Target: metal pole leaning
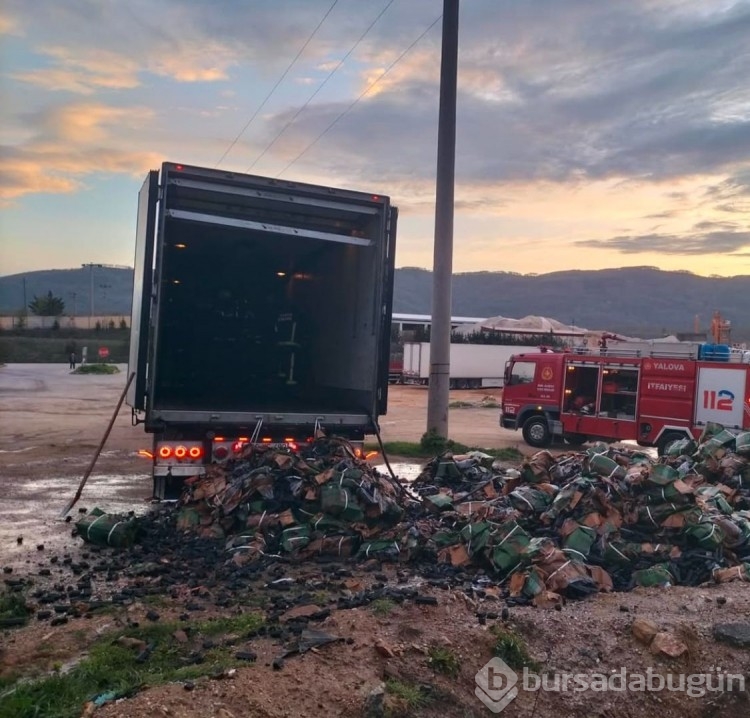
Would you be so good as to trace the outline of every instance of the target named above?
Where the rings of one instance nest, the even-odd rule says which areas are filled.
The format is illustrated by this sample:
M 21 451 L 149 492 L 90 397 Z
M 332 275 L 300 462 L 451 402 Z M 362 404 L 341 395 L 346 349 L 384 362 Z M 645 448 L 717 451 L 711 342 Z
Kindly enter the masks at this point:
M 79 499 L 82 493 L 83 489 L 110 434 L 125 398 L 128 390 L 135 376 L 135 372 L 131 372 L 124 388 L 120 396 L 116 407 L 105 432 L 85 473 L 72 500 L 68 503 L 61 513 L 60 518 L 65 517 Z

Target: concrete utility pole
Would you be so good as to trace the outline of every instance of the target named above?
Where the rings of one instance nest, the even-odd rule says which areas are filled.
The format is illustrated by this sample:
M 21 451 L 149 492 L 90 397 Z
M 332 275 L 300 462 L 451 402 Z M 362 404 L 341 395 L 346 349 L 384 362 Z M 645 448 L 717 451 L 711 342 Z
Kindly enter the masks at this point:
M 80 266 L 84 268 L 88 267 L 90 275 L 90 309 L 88 327 L 91 330 L 94 314 L 94 275 L 93 271 L 95 267 L 103 267 L 103 264 L 95 263 L 84 263 Z
M 430 345 L 430 372 L 428 398 L 427 431 L 433 431 L 443 438 L 448 438 L 448 413 L 449 397 L 453 234 L 457 79 L 459 0 L 443 0 L 442 46 L 437 165 L 431 340 Z

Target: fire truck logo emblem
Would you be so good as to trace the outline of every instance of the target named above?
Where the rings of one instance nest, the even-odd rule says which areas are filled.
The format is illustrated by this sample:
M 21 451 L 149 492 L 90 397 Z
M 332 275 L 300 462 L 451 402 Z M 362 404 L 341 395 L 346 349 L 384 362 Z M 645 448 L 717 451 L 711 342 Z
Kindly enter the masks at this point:
M 643 370 L 649 371 L 652 369 L 652 365 L 651 362 L 644 362 L 643 368 L 645 369 Z
M 545 381 L 549 381 L 552 379 L 553 375 L 553 371 L 551 367 L 547 366 L 542 369 L 541 376 L 541 378 Z

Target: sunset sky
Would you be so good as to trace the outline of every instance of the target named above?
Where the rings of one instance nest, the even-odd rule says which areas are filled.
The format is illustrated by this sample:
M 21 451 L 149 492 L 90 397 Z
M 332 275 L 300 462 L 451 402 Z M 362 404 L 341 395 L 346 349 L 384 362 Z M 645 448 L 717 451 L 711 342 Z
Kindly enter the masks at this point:
M 146 172 L 166 160 L 389 194 L 401 210 L 397 265 L 432 268 L 432 256 L 442 0 L 5 0 L 0 11 L 0 274 L 50 268 L 77 267 L 87 262 L 133 265 L 136 195 Z M 454 271 L 499 270 L 527 273 L 646 265 L 717 275 L 750 274 L 750 0 L 461 0 Z

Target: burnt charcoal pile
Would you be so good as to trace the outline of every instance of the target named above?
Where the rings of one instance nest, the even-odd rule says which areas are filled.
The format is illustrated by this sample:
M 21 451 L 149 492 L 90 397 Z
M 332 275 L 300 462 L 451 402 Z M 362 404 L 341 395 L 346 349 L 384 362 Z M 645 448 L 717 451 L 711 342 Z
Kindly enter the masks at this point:
M 627 590 L 635 586 L 688 585 L 750 579 L 750 436 L 709 424 L 699 442 L 677 441 L 659 461 L 640 451 L 595 444 L 584 451 L 556 455 L 542 450 L 516 468 L 506 468 L 480 451 L 460 456 L 445 454 L 429 461 L 413 484 L 406 485 L 376 471 L 343 440 L 323 438 L 302 450 L 247 447 L 241 455 L 225 464 L 210 466 L 207 474 L 189 479 L 176 512 L 142 520 L 140 545 L 159 546 L 166 533 L 165 555 L 181 556 L 192 551 L 191 561 L 222 576 L 248 575 L 279 563 L 354 562 L 403 564 L 434 581 L 465 582 L 476 578 L 501 586 L 508 603 L 549 606 L 602 591 Z M 150 562 L 156 574 L 178 570 L 176 561 Z M 99 518 L 99 526 L 113 526 L 118 522 Z

